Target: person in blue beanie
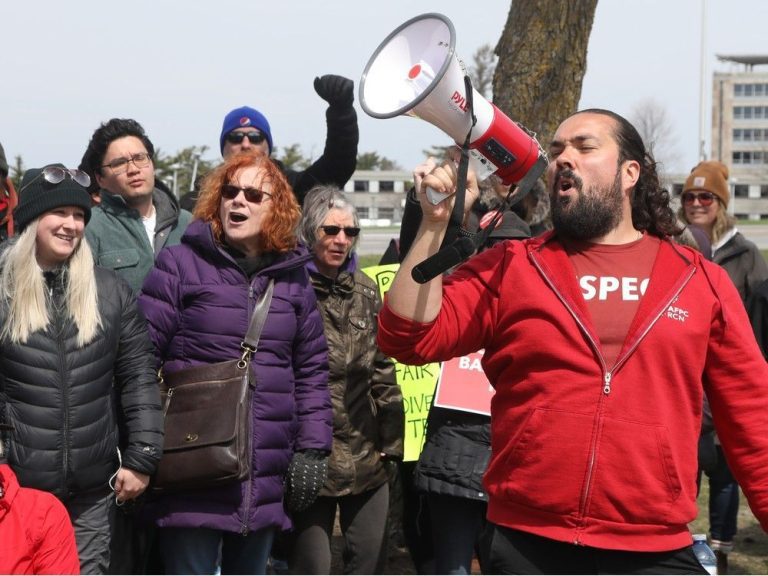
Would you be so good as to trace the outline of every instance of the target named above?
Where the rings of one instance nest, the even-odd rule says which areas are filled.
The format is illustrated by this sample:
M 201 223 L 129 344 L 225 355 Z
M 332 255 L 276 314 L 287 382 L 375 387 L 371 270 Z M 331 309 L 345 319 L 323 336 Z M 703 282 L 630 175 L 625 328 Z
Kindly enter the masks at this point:
M 356 169 L 359 134 L 356 111 L 353 106 L 354 98 L 354 84 L 352 80 L 338 75 L 325 75 L 314 79 L 314 91 L 330 105 L 326 111 L 327 133 L 324 151 L 320 157 L 304 170 L 296 170 L 286 167 L 281 161 L 272 159 L 278 164 L 292 188 L 301 205 L 309 189 L 321 184 L 335 185 L 342 189 Z M 271 157 L 275 151 L 271 127 L 264 114 L 250 106 L 241 106 L 230 111 L 224 118 L 220 135 L 220 151 L 224 159 L 241 152 L 261 152 Z M 197 190 L 182 197 L 181 202 L 183 208 L 192 210 L 197 198 Z

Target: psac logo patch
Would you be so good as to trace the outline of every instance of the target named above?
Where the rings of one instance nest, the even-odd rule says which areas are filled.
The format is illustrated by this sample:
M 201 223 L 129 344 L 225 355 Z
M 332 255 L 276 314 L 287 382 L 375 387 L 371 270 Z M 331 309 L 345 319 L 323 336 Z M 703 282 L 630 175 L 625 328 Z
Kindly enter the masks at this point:
M 689 316 L 689 311 L 679 307 L 672 305 L 670 305 L 667 310 L 666 313 L 667 318 L 681 323 L 685 323 Z

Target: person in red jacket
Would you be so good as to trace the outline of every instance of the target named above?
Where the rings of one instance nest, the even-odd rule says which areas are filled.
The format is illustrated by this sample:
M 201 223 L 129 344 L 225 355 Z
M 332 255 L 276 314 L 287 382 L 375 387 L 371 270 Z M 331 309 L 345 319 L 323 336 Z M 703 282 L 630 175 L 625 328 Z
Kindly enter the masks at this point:
M 74 533 L 68 514 L 64 506 L 56 497 L 49 493 L 19 486 L 16 476 L 7 462 L 2 434 L 6 426 L 0 425 L 0 574 L 80 574 L 80 567 Z
M 491 415 L 492 455 L 484 480 L 489 496 L 483 573 L 705 573 L 693 555 L 688 524 L 696 518 L 697 441 L 700 430 L 704 392 L 710 398 L 716 427 L 729 463 L 763 529 L 768 526 L 768 371 L 738 293 L 726 272 L 695 250 L 670 242 L 680 227 L 656 172 L 655 163 L 635 128 L 621 116 L 607 110 L 591 109 L 571 115 L 559 126 L 550 145 L 547 176 L 554 230 L 528 240 L 504 242 L 473 257 L 447 277 L 418 284 L 412 278 L 413 267 L 438 250 L 452 209 L 453 197 L 435 206 L 423 197 L 425 187 L 449 194 L 455 190 L 457 166 L 450 162 L 435 167 L 416 184 L 423 213 L 420 229 L 393 282 L 380 316 L 379 345 L 383 352 L 409 365 L 440 361 L 484 349 L 483 368 L 495 391 Z M 468 179 L 467 206 L 478 190 L 474 175 Z

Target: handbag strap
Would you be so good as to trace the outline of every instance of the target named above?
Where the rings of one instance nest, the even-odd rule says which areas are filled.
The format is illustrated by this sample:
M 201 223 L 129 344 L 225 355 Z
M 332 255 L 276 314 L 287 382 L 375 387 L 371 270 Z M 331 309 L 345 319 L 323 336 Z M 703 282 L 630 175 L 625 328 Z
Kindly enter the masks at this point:
M 270 279 L 266 289 L 257 302 L 250 321 L 249 327 L 241 346 L 244 350 L 244 357 L 256 352 L 261 333 L 267 317 L 272 297 L 274 286 L 274 279 Z

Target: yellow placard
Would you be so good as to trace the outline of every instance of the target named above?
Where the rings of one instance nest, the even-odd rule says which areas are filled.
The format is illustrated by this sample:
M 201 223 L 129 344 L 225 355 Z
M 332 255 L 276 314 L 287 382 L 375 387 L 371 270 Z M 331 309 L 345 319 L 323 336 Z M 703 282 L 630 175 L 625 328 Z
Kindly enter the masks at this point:
M 427 418 L 432 401 L 438 376 L 440 371 L 440 363 L 431 363 L 421 366 L 415 366 L 407 365 L 394 361 L 398 384 L 400 385 L 404 402 L 405 414 L 404 461 L 417 461 L 423 445 Z M 390 286 L 399 267 L 399 263 L 379 266 L 367 267 L 361 270 L 376 282 L 383 298 Z

